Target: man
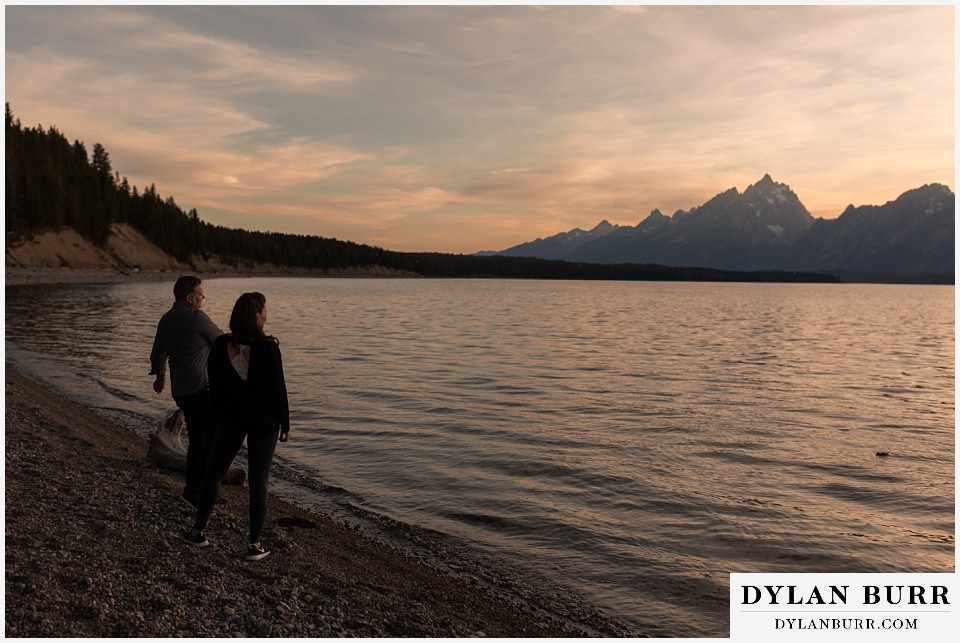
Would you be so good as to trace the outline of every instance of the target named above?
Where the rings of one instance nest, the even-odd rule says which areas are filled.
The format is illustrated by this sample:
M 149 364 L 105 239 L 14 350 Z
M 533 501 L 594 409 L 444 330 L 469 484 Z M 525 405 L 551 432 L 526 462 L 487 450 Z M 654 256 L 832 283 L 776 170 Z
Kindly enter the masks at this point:
M 159 320 L 151 356 L 151 374 L 156 376 L 153 387 L 158 395 L 165 389 L 166 364 L 169 359 L 171 394 L 178 407 L 183 411 L 188 438 L 186 483 L 180 499 L 195 509 L 203 483 L 206 465 L 216 425 L 216 417 L 208 387 L 207 372 L 207 360 L 213 341 L 223 333 L 200 308 L 205 297 L 201 280 L 194 276 L 181 276 L 174 285 L 175 301 L 172 308 Z

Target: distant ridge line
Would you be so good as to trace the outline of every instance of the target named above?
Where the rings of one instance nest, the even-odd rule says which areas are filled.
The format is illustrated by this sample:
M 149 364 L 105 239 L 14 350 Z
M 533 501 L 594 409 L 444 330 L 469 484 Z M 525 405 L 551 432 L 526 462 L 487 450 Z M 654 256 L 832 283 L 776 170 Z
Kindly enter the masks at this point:
M 896 199 L 880 206 L 850 206 L 836 219 L 814 219 L 787 184 L 777 183 L 768 174 L 741 193 L 735 187 L 720 193 L 702 205 L 667 216 L 655 209 L 635 227 L 609 224 L 606 219 L 589 231 L 578 228 L 517 245 L 501 251 L 484 251 L 481 256 L 521 256 L 602 263 L 651 263 L 670 266 L 693 265 L 725 270 L 744 271 L 793 270 L 841 275 L 845 279 L 929 283 L 952 283 L 955 266 L 955 194 L 945 185 L 933 183 L 906 192 Z

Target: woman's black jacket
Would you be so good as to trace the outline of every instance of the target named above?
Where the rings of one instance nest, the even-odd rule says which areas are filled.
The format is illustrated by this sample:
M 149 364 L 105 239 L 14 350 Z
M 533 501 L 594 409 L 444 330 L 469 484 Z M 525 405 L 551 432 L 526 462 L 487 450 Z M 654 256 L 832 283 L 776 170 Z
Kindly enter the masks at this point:
M 238 375 L 230 362 L 226 346 L 233 335 L 225 334 L 216 339 L 211 349 L 208 364 L 208 377 L 212 398 L 221 425 L 258 433 L 267 433 L 279 430 L 282 435 L 289 431 L 289 409 L 281 356 L 278 343 L 272 339 L 261 339 L 250 342 L 248 377 L 246 382 Z

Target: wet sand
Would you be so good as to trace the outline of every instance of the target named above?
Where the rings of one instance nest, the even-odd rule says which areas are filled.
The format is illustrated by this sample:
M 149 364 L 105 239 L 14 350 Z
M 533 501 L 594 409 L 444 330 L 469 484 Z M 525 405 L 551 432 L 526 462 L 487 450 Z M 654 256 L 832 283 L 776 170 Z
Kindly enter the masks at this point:
M 182 474 L 142 464 L 148 440 L 29 379 L 6 364 L 6 404 L 6 636 L 15 637 L 353 636 L 366 637 L 515 637 L 643 636 L 608 621 L 598 611 L 558 611 L 549 598 L 532 593 L 512 594 L 496 584 L 457 572 L 456 560 L 446 570 L 348 526 L 271 497 L 264 543 L 273 553 L 255 564 L 244 561 L 247 520 L 247 487 L 224 486 L 225 503 L 218 505 L 207 532 L 212 546 L 196 550 L 180 540 L 193 515 L 178 499 Z

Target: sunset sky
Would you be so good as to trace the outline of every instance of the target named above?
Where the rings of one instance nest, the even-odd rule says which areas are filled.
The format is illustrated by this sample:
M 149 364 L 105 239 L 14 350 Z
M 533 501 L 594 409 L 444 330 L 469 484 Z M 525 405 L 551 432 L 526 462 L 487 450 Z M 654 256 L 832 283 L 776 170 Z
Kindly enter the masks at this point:
M 954 188 L 954 6 L 460 6 L 345 6 L 67 7 L 7 6 L 5 12 L 5 99 L 24 126 L 54 126 L 71 139 L 105 146 L 117 171 L 139 188 L 149 185 L 208 222 L 233 227 L 321 235 L 402 250 L 468 253 L 507 247 L 602 220 L 634 226 L 657 207 L 667 214 L 698 205 L 732 186 L 742 191 L 765 174 L 791 186 L 814 216 L 834 218 L 848 205 L 883 204 L 909 189 L 937 181 Z

